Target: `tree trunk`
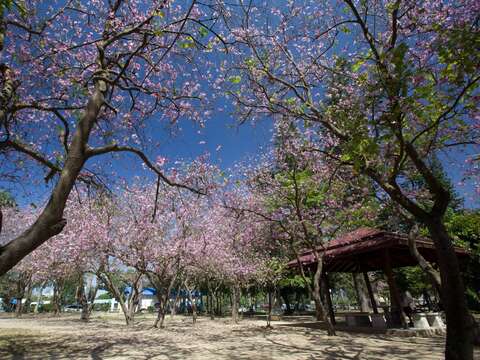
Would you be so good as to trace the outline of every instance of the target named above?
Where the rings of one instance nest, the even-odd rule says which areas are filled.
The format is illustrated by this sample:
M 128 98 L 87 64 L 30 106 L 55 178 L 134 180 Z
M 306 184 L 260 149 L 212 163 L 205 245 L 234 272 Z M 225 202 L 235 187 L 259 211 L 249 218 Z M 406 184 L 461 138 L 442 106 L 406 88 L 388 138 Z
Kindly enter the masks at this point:
M 210 310 L 210 319 L 213 320 L 215 319 L 215 307 L 217 302 L 216 299 L 215 293 L 211 291 L 209 291 L 211 295 L 210 296 L 210 307 L 209 312 Z
M 32 292 L 33 288 L 31 283 L 30 283 L 27 288 L 25 298 L 25 303 L 22 310 L 24 313 L 28 313 L 30 312 L 31 302 Z
M 89 321 L 92 312 L 94 307 L 94 302 L 98 288 L 98 282 L 94 287 L 93 282 L 93 277 L 89 279 L 86 285 L 82 274 L 80 277 L 80 284 L 77 291 L 77 301 L 80 303 L 82 307 L 80 319 L 83 321 Z
M 192 313 L 192 317 L 193 325 L 195 325 L 197 320 L 197 314 L 196 299 L 192 294 L 192 293 L 194 290 L 190 288 L 190 287 L 187 280 L 185 280 L 184 283 L 185 288 L 187 292 L 187 297 L 191 304 Z
M 287 290 L 283 289 L 283 292 L 281 288 L 280 290 L 280 294 L 285 304 L 286 310 L 285 308 L 284 314 L 289 315 L 292 313 L 291 305 L 290 302 L 289 293 Z
M 231 310 L 232 316 L 232 320 L 234 323 L 238 323 L 239 319 L 239 308 L 240 294 L 240 290 L 239 285 L 235 283 L 232 287 L 231 289 L 232 293 L 232 305 Z
M 369 302 L 366 286 L 362 277 L 362 274 L 358 273 L 353 273 L 352 276 L 357 297 L 357 302 L 359 306 L 361 312 L 370 312 L 371 308 Z
M 41 283 L 39 294 L 37 298 L 37 303 L 34 310 L 34 313 L 38 313 L 39 309 L 40 304 L 41 306 L 43 296 L 43 292 L 45 285 L 45 283 Z
M 23 304 L 22 303 L 22 297 L 18 297 L 16 298 L 15 311 L 15 317 L 20 317 L 22 313 Z
M 59 280 L 61 281 L 54 281 L 53 292 L 54 290 L 52 302 L 53 300 L 53 305 L 54 315 L 58 315 L 61 311 L 62 294 L 63 290 L 64 280 Z
M 164 327 L 165 313 L 164 313 L 162 308 L 160 308 L 157 315 L 156 319 L 155 319 L 153 327 L 157 328 L 161 328 L 163 329 Z
M 154 322 L 153 327 L 158 328 L 164 328 L 164 322 L 169 300 L 169 296 L 175 282 L 177 278 L 176 274 L 168 278 L 163 278 L 160 274 L 146 272 L 146 275 L 155 289 L 157 294 L 157 298 L 159 302 L 158 314 Z
M 270 288 L 268 291 L 268 304 L 267 323 L 267 328 L 272 328 L 271 324 L 272 316 L 273 302 L 272 295 L 272 291 Z
M 66 223 L 63 215 L 68 197 L 88 157 L 87 148 L 90 133 L 104 103 L 104 98 L 107 88 L 107 84 L 102 80 L 98 80 L 92 93 L 89 98 L 75 129 L 66 159 L 58 180 L 54 188 L 47 204 L 35 222 L 23 233 L 0 248 L 0 276 L 4 274 L 23 258 L 49 239 L 62 231 Z M 101 64 L 103 60 L 98 59 Z
M 306 277 L 303 269 L 303 265 L 300 260 L 298 253 L 297 254 L 297 262 L 299 265 L 302 277 L 307 286 L 310 295 L 313 299 L 315 304 L 315 308 L 316 316 L 317 321 L 324 321 L 327 328 L 327 332 L 329 336 L 335 336 L 336 334 L 335 330 L 330 320 L 322 300 L 320 291 L 321 287 L 321 276 L 323 269 L 323 260 L 316 249 L 313 249 L 313 253 L 315 258 L 317 262 L 317 266 L 315 272 L 313 280 L 313 287 Z
M 474 322 L 466 303 L 464 286 L 457 257 L 454 248 L 453 243 L 444 226 L 441 219 L 430 219 L 426 224 L 436 247 L 440 270 L 442 288 L 441 297 L 446 316 L 447 328 L 447 332 L 445 356 L 445 360 L 473 360 L 473 348 Z
M 114 296 L 114 297 L 120 305 L 125 319 L 127 327 L 128 326 L 134 323 L 135 310 L 135 306 L 138 302 L 140 295 L 140 291 L 139 286 L 142 275 L 139 273 L 135 276 L 132 284 L 131 285 L 131 294 L 125 299 L 119 288 L 115 284 L 112 278 L 110 273 L 106 272 L 98 273 L 97 276 L 102 282 L 110 291 Z
M 418 263 L 421 268 L 428 276 L 434 288 L 441 295 L 441 277 L 439 272 L 435 270 L 431 264 L 421 255 L 417 248 L 416 243 L 416 238 L 418 234 L 418 225 L 414 224 L 408 235 L 408 244 L 411 255 L 416 259 Z
M 171 318 L 173 318 L 176 314 L 176 307 L 178 303 L 179 297 L 179 291 L 177 291 L 174 298 L 173 303 L 171 307 L 170 312 Z

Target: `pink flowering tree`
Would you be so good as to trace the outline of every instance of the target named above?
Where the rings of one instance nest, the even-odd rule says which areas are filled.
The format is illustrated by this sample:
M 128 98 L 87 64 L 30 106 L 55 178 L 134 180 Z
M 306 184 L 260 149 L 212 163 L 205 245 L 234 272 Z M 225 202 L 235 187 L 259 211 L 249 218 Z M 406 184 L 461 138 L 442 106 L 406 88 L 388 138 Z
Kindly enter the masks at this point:
M 205 197 L 185 189 L 167 186 L 159 182 L 155 185 L 143 185 L 128 188 L 121 196 L 123 219 L 116 220 L 120 227 L 119 233 L 117 238 L 118 246 L 117 256 L 124 265 L 135 269 L 145 276 L 155 289 L 159 305 L 158 315 L 154 323 L 154 327 L 164 327 L 164 322 L 171 292 L 175 284 L 182 280 L 181 275 L 186 267 L 192 264 L 194 244 L 190 242 L 195 240 L 197 229 L 200 225 L 203 218 L 201 211 L 206 201 Z M 169 171 L 170 177 L 175 180 L 191 187 L 203 188 L 207 194 L 212 192 L 217 186 L 218 169 L 199 159 L 189 164 Z
M 26 257 L 12 269 L 8 273 L 4 275 L 4 280 L 10 289 L 11 298 L 15 300 L 15 312 L 16 316 L 20 316 L 22 312 L 29 311 L 29 304 L 33 288 L 39 280 L 40 276 L 40 268 L 37 254 L 31 254 Z M 0 232 L 0 244 L 4 243 L 8 239 L 19 234 L 24 224 L 31 224 L 34 220 L 37 213 L 34 209 L 30 208 L 24 209 L 20 209 L 15 206 L 7 206 L 2 209 L 3 219 L 2 224 L 2 228 Z M 26 299 L 24 307 L 21 300 Z
M 209 70 L 202 71 L 202 57 L 197 51 L 210 51 L 221 41 L 212 28 L 216 20 L 215 3 L 204 4 L 194 0 L 186 2 L 164 0 L 148 1 L 108 1 L 64 2 L 36 0 L 32 2 L 21 2 L 22 6 L 11 6 L 6 12 L 4 6 L 14 2 L 2 3 L 0 21 L 0 154 L 2 176 L 13 181 L 21 179 L 24 184 L 38 184 L 42 176 L 51 189 L 50 199 L 34 223 L 0 249 L 0 273 L 4 273 L 29 253 L 53 236 L 61 232 L 65 225 L 63 214 L 68 197 L 75 183 L 79 181 L 92 186 L 101 186 L 114 180 L 106 155 L 112 153 L 113 164 L 120 154 L 127 153 L 136 158 L 159 179 L 167 184 L 182 186 L 167 178 L 151 156 L 156 156 L 157 144 L 151 137 L 151 128 L 163 123 L 172 124 L 187 117 L 203 123 L 205 114 L 200 110 L 206 99 L 199 83 L 208 84 Z
M 319 141 L 315 147 L 327 157 L 351 168 L 353 173 L 364 173 L 377 183 L 378 190 L 385 193 L 428 229 L 437 249 L 442 285 L 442 302 L 445 308 L 447 321 L 446 359 L 473 359 L 473 321 L 466 304 L 464 287 L 452 241 L 445 228 L 443 217 L 452 196 L 435 173 L 432 159 L 445 153 L 460 154 L 459 147 L 469 147 L 469 153 L 478 153 L 479 119 L 478 107 L 480 75 L 478 51 L 474 51 L 478 43 L 479 25 L 479 2 L 472 0 L 449 2 L 425 1 L 367 1 L 335 0 L 320 3 L 315 1 L 293 1 L 282 7 L 266 10 L 260 2 L 251 2 L 240 6 L 241 14 L 231 17 L 232 36 L 235 40 L 240 58 L 227 72 L 226 81 L 244 119 L 272 115 L 276 121 L 300 121 L 317 130 L 320 139 L 324 136 L 335 139 L 334 147 Z M 415 175 L 421 177 L 426 185 L 429 201 L 421 203 L 414 192 L 405 191 L 402 185 Z
M 312 149 L 312 139 L 291 126 L 277 128 L 276 140 L 278 145 L 272 155 L 260 163 L 256 169 L 250 171 L 246 183 L 249 192 L 243 203 L 231 204 L 232 207 L 255 215 L 271 223 L 271 247 L 277 248 L 280 255 L 286 250 L 292 257 L 297 259 L 297 264 L 303 279 L 315 302 L 317 319 L 325 321 L 328 325 L 328 333 L 333 336 L 335 332 L 328 316 L 327 310 L 321 295 L 321 283 L 325 275 L 323 268 L 323 250 L 339 232 L 346 231 L 356 224 L 356 219 L 360 218 L 364 219 L 371 211 L 365 199 L 370 190 L 367 183 L 362 184 L 361 178 L 354 182 L 347 173 L 335 164 L 324 160 L 322 155 Z M 305 249 L 312 252 L 316 266 L 310 278 L 300 259 Z M 276 266 L 266 273 L 273 275 L 283 266 Z
M 103 285 L 114 297 L 119 304 L 124 315 L 127 326 L 133 324 L 135 312 L 137 308 L 141 295 L 144 275 L 138 270 L 138 264 L 142 263 L 142 258 L 134 259 L 131 255 L 132 251 L 131 248 L 135 246 L 138 234 L 141 234 L 140 224 L 135 216 L 133 216 L 130 206 L 123 198 L 123 193 L 119 193 L 114 199 L 108 198 L 103 200 L 96 216 L 105 215 L 104 219 L 109 219 L 104 225 L 106 228 L 105 236 L 95 237 L 94 241 L 101 260 L 91 263 L 91 270 Z
M 206 231 L 203 235 L 203 244 L 201 248 L 201 255 L 197 263 L 204 275 L 210 292 L 214 297 L 211 302 L 215 303 L 215 288 L 222 285 L 229 288 L 232 296 L 232 320 L 235 324 L 239 319 L 238 315 L 240 302 L 241 289 L 246 287 L 255 280 L 265 260 L 266 253 L 265 242 L 265 221 L 247 212 L 242 211 L 233 206 L 234 198 L 237 205 L 240 200 L 235 193 L 227 192 L 216 200 L 215 204 L 208 211 Z

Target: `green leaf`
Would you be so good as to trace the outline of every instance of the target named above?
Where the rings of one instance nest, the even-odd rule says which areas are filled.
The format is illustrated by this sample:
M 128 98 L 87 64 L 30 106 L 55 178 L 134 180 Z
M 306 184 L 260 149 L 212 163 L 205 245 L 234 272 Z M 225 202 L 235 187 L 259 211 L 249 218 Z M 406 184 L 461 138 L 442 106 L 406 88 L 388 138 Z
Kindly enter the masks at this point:
M 228 79 L 231 83 L 236 84 L 240 83 L 241 81 L 241 76 L 237 76 L 239 75 L 235 76 L 232 76 Z
M 178 45 L 183 49 L 186 49 L 194 47 L 194 43 L 193 42 L 185 41 L 186 42 L 182 42 Z
M 202 26 L 202 27 L 199 28 L 198 33 L 199 33 L 201 37 L 203 37 L 207 36 L 209 32 L 206 28 Z
M 162 10 L 158 10 L 154 12 L 153 15 L 162 18 L 165 16 L 164 12 Z
M 361 59 L 362 60 L 359 60 L 352 65 L 352 71 L 354 72 L 358 72 L 363 64 L 365 63 L 365 60 Z

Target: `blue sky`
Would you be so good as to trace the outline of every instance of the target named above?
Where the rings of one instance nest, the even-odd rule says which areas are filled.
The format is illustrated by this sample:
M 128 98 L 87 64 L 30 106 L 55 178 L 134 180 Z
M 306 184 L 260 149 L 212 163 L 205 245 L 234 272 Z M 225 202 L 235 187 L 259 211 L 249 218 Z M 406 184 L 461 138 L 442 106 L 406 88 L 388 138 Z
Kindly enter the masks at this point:
M 155 154 L 166 157 L 172 163 L 177 160 L 189 160 L 208 152 L 210 156 L 211 161 L 224 170 L 231 168 L 237 162 L 248 162 L 267 150 L 270 145 L 273 131 L 271 119 L 265 119 L 254 124 L 248 123 L 238 126 L 232 117 L 225 113 L 218 112 L 206 122 L 206 126 L 202 128 L 190 121 L 184 120 L 180 122 L 180 129 L 175 135 L 171 135 L 167 130 L 159 131 L 155 136 L 162 144 Z M 475 193 L 472 181 L 462 184 L 463 174 L 463 166 L 465 155 L 460 153 L 454 153 L 446 157 L 440 157 L 448 175 L 451 179 L 458 194 L 465 199 L 465 208 L 476 208 L 480 207 L 479 199 L 475 198 Z M 22 206 L 34 202 L 39 203 L 50 194 L 50 187 L 41 182 L 39 185 L 25 189 L 17 188 L 17 201 Z M 141 171 L 141 164 L 136 157 L 122 156 L 121 161 L 116 162 L 115 169 L 120 175 L 130 178 L 139 175 L 153 176 L 148 172 Z

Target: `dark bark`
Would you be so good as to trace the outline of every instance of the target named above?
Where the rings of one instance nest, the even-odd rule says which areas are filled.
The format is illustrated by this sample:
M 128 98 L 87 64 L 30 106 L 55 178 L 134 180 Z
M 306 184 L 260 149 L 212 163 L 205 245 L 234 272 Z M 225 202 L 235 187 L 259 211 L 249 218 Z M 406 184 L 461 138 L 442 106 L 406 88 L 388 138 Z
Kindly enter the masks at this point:
M 272 289 L 269 289 L 268 292 L 268 303 L 267 322 L 267 328 L 272 328 L 271 324 L 272 316 L 273 302 Z
M 447 325 L 447 332 L 445 356 L 445 360 L 473 360 L 473 345 L 475 325 L 472 317 L 468 309 L 465 297 L 465 290 L 462 277 L 461 278 L 459 264 L 454 250 L 453 243 L 446 230 L 441 219 L 432 219 L 426 223 L 431 237 L 435 243 L 440 269 L 442 289 L 441 294 L 442 304 L 445 310 Z
M 283 299 L 286 308 L 285 310 L 285 314 L 289 315 L 293 312 L 291 307 L 290 300 L 289 291 L 284 288 L 283 288 L 281 289 L 280 290 L 280 294 Z
M 234 323 L 238 323 L 239 319 L 239 310 L 240 292 L 240 288 L 239 286 L 236 282 L 232 287 L 231 289 L 232 293 L 232 305 L 231 309 L 232 315 L 232 320 Z
M 400 318 L 400 322 L 403 328 L 407 328 L 406 316 L 402 307 L 401 302 L 400 293 L 395 280 L 391 265 L 391 260 L 390 255 L 388 249 L 384 255 L 384 271 L 387 278 L 390 293 L 391 311 L 392 315 L 398 314 Z
M 23 305 L 23 307 L 22 312 L 27 313 L 31 312 L 30 311 L 31 305 L 31 300 L 33 287 L 31 283 L 30 282 L 25 293 L 25 302 Z
M 22 303 L 23 298 L 25 298 L 25 294 L 30 291 L 30 295 L 27 297 L 31 296 L 31 275 L 21 274 L 20 275 L 16 282 L 16 290 L 15 297 L 16 301 L 15 308 L 15 316 L 18 317 L 24 312 L 24 305 L 28 305 L 27 303 L 25 304 Z
M 363 274 L 366 287 L 368 291 L 368 294 L 370 298 L 370 302 L 372 306 L 374 314 L 378 314 L 378 309 L 377 304 L 373 291 L 371 284 L 370 279 L 368 275 L 368 272 L 364 272 Z
M 53 305 L 54 315 L 58 315 L 61 311 L 62 301 L 62 296 L 64 284 L 64 280 L 56 280 L 55 282 L 54 280 L 53 291 L 53 299 L 52 297 Z
M 335 336 L 336 334 L 335 330 L 329 318 L 324 304 L 321 297 L 321 277 L 323 269 L 323 260 L 320 256 L 317 250 L 314 248 L 312 251 L 317 263 L 317 266 L 314 274 L 313 281 L 312 285 L 306 276 L 298 253 L 296 254 L 298 263 L 303 280 L 307 286 L 307 288 L 315 304 L 315 314 L 317 321 L 324 321 L 327 328 L 327 332 L 329 336 Z
M 324 272 L 322 277 L 321 278 L 322 289 L 324 301 L 327 305 L 328 309 L 329 317 L 330 320 L 332 325 L 335 326 L 336 324 L 336 320 L 332 302 L 330 291 L 330 286 L 328 274 Z
M 216 289 L 213 289 L 213 287 L 210 282 L 207 283 L 210 297 L 209 309 L 210 319 L 213 320 L 215 319 L 215 314 L 216 312 L 215 307 L 217 303 L 216 294 L 215 295 Z
M 170 310 L 170 314 L 172 318 L 176 315 L 176 308 L 178 304 L 179 300 L 179 291 L 177 291 Z
M 161 328 L 163 329 L 164 327 L 165 313 L 163 308 L 161 307 L 160 307 L 156 318 L 153 325 L 154 328 Z
M 146 272 L 146 275 L 150 281 L 153 287 L 155 288 L 159 305 L 158 313 L 153 325 L 153 327 L 158 328 L 164 328 L 164 322 L 167 309 L 169 302 L 169 296 L 172 290 L 174 284 L 176 280 L 177 276 L 175 275 L 168 277 L 163 277 L 163 274 L 161 274 Z
M 23 233 L 0 248 L 0 275 L 4 274 L 23 258 L 39 246 L 52 237 L 60 233 L 63 229 L 66 223 L 63 214 L 67 199 L 84 164 L 87 159 L 86 153 L 88 140 L 93 126 L 104 103 L 104 94 L 106 90 L 106 85 L 103 81 L 99 81 L 96 86 L 86 105 L 85 110 L 77 125 L 63 168 L 49 200 L 47 204 L 35 222 Z

